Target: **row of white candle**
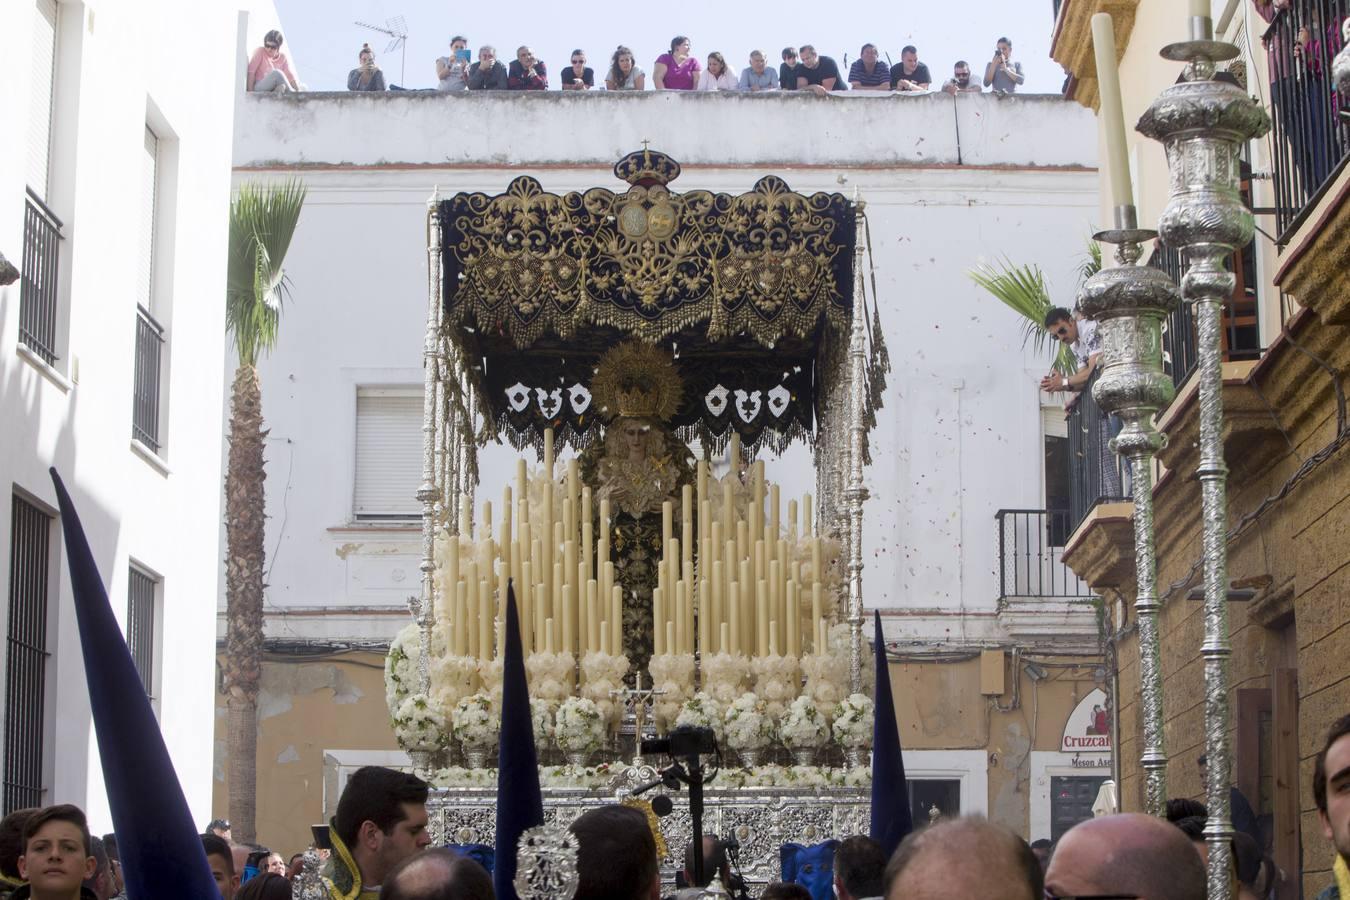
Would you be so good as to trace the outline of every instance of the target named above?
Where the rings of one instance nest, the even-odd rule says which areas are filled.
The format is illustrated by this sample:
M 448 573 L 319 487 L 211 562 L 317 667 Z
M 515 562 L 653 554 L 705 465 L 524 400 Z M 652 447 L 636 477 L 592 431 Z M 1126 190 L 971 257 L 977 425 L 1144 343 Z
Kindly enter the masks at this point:
M 464 559 L 460 540 L 449 538 L 437 615 L 447 633 L 450 653 L 486 660 L 499 655 L 508 579 L 515 585 L 524 652 L 623 653 L 623 596 L 610 555 L 611 511 L 607 499 L 598 503 L 600 534 L 593 534 L 591 489 L 580 484 L 578 460 L 569 460 L 561 490 L 554 482 L 553 432 L 545 431 L 543 492 L 531 523 L 527 466 L 522 458 L 517 464 L 515 490 L 504 488 L 501 519 L 494 531 L 492 503 L 483 503 L 480 529 L 467 496 L 460 499 L 459 537 L 474 548 Z M 751 655 L 800 654 L 803 626 L 810 628 L 817 648 L 824 647 L 826 628 L 821 539 L 811 537 L 812 495 L 803 497 L 801 536 L 811 540 L 811 563 L 808 571 L 793 557 L 798 538 L 798 503 L 790 500 L 784 536 L 778 485 L 767 485 L 768 513 L 765 517 L 766 483 L 762 461 L 752 464 L 749 498 L 726 478 L 717 510 L 713 509 L 707 462 L 698 462 L 696 484 L 684 486 L 680 498 L 682 533 L 674 535 L 674 502 L 665 501 L 662 512 L 663 556 L 653 597 L 654 642 L 656 653 L 741 652 Z M 739 440 L 732 437 L 729 459 L 740 460 Z M 699 509 L 695 539 L 694 509 Z

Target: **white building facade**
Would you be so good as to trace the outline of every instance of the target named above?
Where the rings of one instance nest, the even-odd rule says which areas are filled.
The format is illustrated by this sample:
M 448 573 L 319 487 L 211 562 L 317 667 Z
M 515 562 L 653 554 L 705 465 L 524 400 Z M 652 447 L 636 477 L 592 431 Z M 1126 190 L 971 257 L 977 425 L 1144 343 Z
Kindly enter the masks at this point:
M 839 191 L 865 199 L 881 314 L 893 368 L 873 444 L 865 525 L 864 602 L 883 611 L 887 637 L 916 657 L 1015 647 L 1090 657 L 1098 646 L 1095 612 L 1078 597 L 1039 597 L 1021 604 L 1001 581 L 999 510 L 1046 508 L 1046 440 L 1056 429 L 1037 384 L 1049 363 L 1023 346 L 1019 320 L 967 277 L 976 263 L 1006 258 L 1043 267 L 1057 304 L 1070 306 L 1097 206 L 1096 144 L 1091 113 L 1054 96 L 849 96 L 642 93 L 638 94 L 318 94 L 244 98 L 235 132 L 235 183 L 302 176 L 310 193 L 285 267 L 294 287 L 275 352 L 260 365 L 268 446 L 268 638 L 277 653 L 317 660 L 307 671 L 264 670 L 259 759 L 294 767 L 275 782 L 280 796 L 322 761 L 330 785 L 350 766 L 393 747 L 377 713 L 359 717 L 346 707 L 383 706 L 377 675 L 333 662 L 341 651 L 370 650 L 364 668 L 377 666 L 379 647 L 408 621 L 406 600 L 419 590 L 422 348 L 427 300 L 426 208 L 433 191 L 501 193 L 518 175 L 532 175 L 548 192 L 625 187 L 610 171 L 617 159 L 648 142 L 683 166 L 671 190 L 747 191 L 764 174 L 779 175 L 797 192 Z M 1016 786 L 985 770 L 986 750 L 937 751 L 920 769 L 961 780 L 962 810 L 997 813 L 1027 800 L 1029 744 Z M 482 498 L 497 498 L 514 465 L 515 451 L 502 447 L 482 450 Z M 809 451 L 797 446 L 769 466 L 769 478 L 786 485 L 815 484 Z M 290 833 L 289 811 L 261 805 L 259 833 Z M 332 734 L 325 721 L 363 722 Z M 278 805 L 308 803 L 296 794 Z
M 3 603 L 4 811 L 65 801 L 84 807 L 96 832 L 110 829 L 54 490 L 47 469 L 55 466 L 72 493 L 114 608 L 141 673 L 195 819 L 210 818 L 211 760 L 213 657 L 223 454 L 220 423 L 225 336 L 223 294 L 233 112 L 246 28 L 235 3 L 146 0 L 134 3 L 16 0 L 0 5 L 0 33 L 7 35 L 10 66 L 0 96 L 8 138 L 0 143 L 0 251 L 22 272 L 22 279 L 0 288 L 0 573 Z

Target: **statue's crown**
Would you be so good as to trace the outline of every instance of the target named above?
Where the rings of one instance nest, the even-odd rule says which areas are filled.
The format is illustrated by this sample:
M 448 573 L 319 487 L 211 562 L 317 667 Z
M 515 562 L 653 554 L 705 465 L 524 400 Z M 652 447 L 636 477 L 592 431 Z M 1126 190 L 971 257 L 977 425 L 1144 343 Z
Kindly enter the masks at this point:
M 679 163 L 665 154 L 645 148 L 641 150 L 629 153 L 617 162 L 614 168 L 616 176 L 632 185 L 649 186 L 653 184 L 665 185 L 677 178 L 682 170 Z

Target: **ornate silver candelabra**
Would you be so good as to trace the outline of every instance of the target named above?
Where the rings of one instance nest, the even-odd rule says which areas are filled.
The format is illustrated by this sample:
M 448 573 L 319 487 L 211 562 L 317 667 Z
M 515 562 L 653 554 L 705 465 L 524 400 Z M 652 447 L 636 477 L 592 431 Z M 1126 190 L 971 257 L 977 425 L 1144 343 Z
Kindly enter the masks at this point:
M 1155 429 L 1152 418 L 1174 398 L 1173 383 L 1163 370 L 1161 339 L 1162 322 L 1181 300 L 1178 290 L 1160 269 L 1139 265 L 1142 243 L 1157 236 L 1155 232 L 1138 228 L 1135 206 L 1120 206 L 1115 209 L 1115 228 L 1093 235 L 1096 240 L 1115 244 L 1118 267 L 1101 270 L 1084 283 L 1077 302 L 1084 315 L 1097 323 L 1102 342 L 1102 368 L 1092 393 L 1102 411 L 1119 416 L 1124 425 L 1111 447 L 1131 465 L 1134 502 L 1134 532 L 1137 590 L 1136 597 L 1144 739 L 1141 761 L 1145 782 L 1145 809 L 1157 817 L 1165 813 L 1167 759 L 1164 740 L 1163 691 L 1157 616 L 1156 567 L 1153 495 L 1153 460 L 1166 438 Z
M 1205 671 L 1205 724 L 1208 765 L 1207 794 L 1208 898 L 1226 900 L 1231 894 L 1230 855 L 1229 662 L 1231 652 L 1227 606 L 1226 533 L 1227 529 L 1226 474 L 1222 442 L 1221 318 L 1223 305 L 1233 292 L 1236 278 L 1224 266 L 1229 255 L 1252 240 L 1255 219 L 1240 197 L 1240 151 L 1248 141 L 1269 131 L 1270 121 L 1265 111 L 1235 85 L 1214 80 L 1215 63 L 1237 57 L 1237 47 L 1213 39 L 1212 22 L 1207 16 L 1190 19 L 1190 40 L 1164 47 L 1163 58 L 1187 63 L 1183 81 L 1164 90 L 1140 119 L 1138 131 L 1165 144 L 1172 193 L 1158 225 L 1164 242 L 1181 252 L 1189 266 L 1182 280 L 1182 295 L 1195 309 L 1198 360 L 1200 459 L 1197 471 L 1202 494 L 1205 639 L 1201 649 Z

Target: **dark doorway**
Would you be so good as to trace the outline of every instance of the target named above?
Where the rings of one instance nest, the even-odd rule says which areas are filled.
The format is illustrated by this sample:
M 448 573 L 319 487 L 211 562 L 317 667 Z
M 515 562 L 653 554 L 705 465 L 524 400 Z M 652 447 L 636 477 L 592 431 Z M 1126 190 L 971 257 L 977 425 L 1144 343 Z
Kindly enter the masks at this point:
M 934 821 L 951 820 L 961 815 L 961 792 L 959 779 L 923 779 L 907 781 L 913 823 L 916 829 L 924 827 Z M 934 820 L 933 809 L 937 809 L 938 817 Z
M 1095 776 L 1051 776 L 1051 841 L 1056 842 L 1074 825 L 1093 817 L 1092 806 L 1103 783 L 1107 780 L 1107 775 Z

